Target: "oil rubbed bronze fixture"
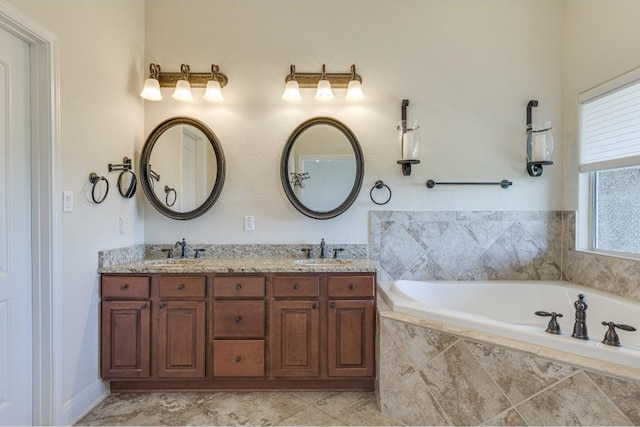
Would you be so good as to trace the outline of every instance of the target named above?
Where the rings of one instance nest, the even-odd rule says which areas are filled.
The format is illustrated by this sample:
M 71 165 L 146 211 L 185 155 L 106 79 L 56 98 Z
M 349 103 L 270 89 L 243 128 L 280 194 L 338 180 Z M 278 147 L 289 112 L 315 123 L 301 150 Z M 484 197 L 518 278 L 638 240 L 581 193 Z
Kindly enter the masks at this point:
M 396 162 L 402 166 L 402 172 L 405 177 L 411 175 L 411 165 L 421 163 L 418 158 L 421 140 L 420 139 L 420 127 L 418 121 L 416 120 L 409 122 L 407 119 L 407 108 L 409 104 L 409 99 L 403 99 L 401 106 L 401 120 L 397 126 L 398 134 L 398 142 L 401 147 L 402 159 Z
M 351 65 L 351 69 L 350 73 L 326 73 L 326 67 L 323 63 L 321 73 L 297 73 L 294 65 L 290 65 L 290 72 L 285 79 L 285 88 L 282 99 L 288 102 L 297 102 L 302 100 L 299 88 L 316 88 L 316 93 L 314 99 L 321 102 L 333 101 L 334 97 L 332 89 L 337 88 L 347 88 L 345 100 L 350 101 L 360 101 L 364 99 L 364 94 L 362 88 L 362 77 L 356 73 L 355 65 Z
M 108 164 L 108 168 L 109 172 L 117 171 L 121 171 L 118 178 L 117 185 L 120 195 L 124 198 L 130 198 L 134 196 L 137 188 L 137 179 L 135 174 L 132 170 L 132 160 L 124 156 L 122 164 Z
M 227 85 L 228 81 L 227 76 L 220 72 L 218 65 L 212 64 L 211 68 L 211 72 L 201 73 L 191 73 L 189 65 L 185 64 L 181 64 L 180 73 L 173 73 L 161 72 L 161 68 L 159 64 L 150 63 L 150 75 L 146 80 L 140 96 L 145 99 L 153 101 L 159 101 L 163 99 L 160 90 L 161 87 L 175 87 L 173 98 L 182 101 L 192 101 L 191 87 L 202 88 L 206 88 L 203 99 L 210 102 L 219 102 L 224 100 L 221 89 Z
M 108 194 L 109 190 L 109 183 L 107 179 L 103 176 L 99 176 L 93 172 L 89 176 L 89 181 L 92 185 L 91 195 L 93 202 L 97 204 L 101 204 L 106 198 Z M 101 196 L 99 192 L 97 197 L 96 195 L 96 191 L 101 181 L 104 181 L 106 187 L 104 193 Z
M 553 164 L 551 158 L 554 148 L 554 140 L 551 132 L 552 122 L 548 121 L 537 123 L 532 123 L 532 108 L 538 107 L 538 100 L 530 100 L 527 105 L 526 120 L 526 126 L 527 140 L 526 144 L 527 156 L 527 162 L 526 166 L 528 174 L 533 177 L 538 177 L 542 175 L 543 171 L 543 166 Z

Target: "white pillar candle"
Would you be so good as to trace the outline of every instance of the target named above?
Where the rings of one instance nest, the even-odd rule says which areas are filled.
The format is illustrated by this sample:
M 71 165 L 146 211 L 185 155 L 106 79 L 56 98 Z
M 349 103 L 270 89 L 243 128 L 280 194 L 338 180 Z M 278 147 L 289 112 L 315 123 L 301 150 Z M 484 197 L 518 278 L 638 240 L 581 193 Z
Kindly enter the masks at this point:
M 546 136 L 543 132 L 539 134 L 534 134 L 532 145 L 532 161 L 547 161 L 547 149 Z

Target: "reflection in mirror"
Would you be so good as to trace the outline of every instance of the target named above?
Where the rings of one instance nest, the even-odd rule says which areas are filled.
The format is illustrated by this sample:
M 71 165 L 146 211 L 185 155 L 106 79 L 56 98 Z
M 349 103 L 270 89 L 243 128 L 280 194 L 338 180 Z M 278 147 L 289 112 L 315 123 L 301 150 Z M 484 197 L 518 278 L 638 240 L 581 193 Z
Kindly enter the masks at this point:
M 212 131 L 202 123 L 194 119 L 183 117 L 177 117 L 161 123 L 150 135 L 143 150 L 141 164 L 143 189 L 151 204 L 163 214 L 174 219 L 190 219 L 202 215 L 214 204 L 222 189 L 225 169 L 224 157 L 221 146 Z
M 171 205 L 172 209 L 181 212 L 192 211 L 206 200 L 214 185 L 217 171 L 214 149 L 202 131 L 190 125 L 177 125 L 165 131 L 155 144 L 150 160 L 151 169 L 160 176 L 159 186 L 154 186 L 154 192 L 159 199 L 165 200 L 165 185 L 175 190 L 175 203 Z
M 363 162 L 361 150 L 355 135 L 343 124 L 335 119 L 320 117 L 307 121 L 294 130 L 285 147 L 281 163 L 281 179 L 288 198 L 299 211 L 310 217 L 318 219 L 328 219 L 343 213 L 355 200 L 362 184 Z

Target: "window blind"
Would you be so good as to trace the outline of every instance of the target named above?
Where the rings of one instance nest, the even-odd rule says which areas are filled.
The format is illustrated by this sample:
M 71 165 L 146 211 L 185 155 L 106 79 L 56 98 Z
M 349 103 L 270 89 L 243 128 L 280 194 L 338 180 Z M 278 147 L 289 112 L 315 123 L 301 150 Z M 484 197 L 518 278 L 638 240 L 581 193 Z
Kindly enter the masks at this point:
M 580 95 L 579 99 L 582 103 L 581 110 L 581 121 L 582 125 L 580 171 L 584 172 L 640 165 L 640 80 L 638 80 L 638 69 L 634 71 L 604 84 Z

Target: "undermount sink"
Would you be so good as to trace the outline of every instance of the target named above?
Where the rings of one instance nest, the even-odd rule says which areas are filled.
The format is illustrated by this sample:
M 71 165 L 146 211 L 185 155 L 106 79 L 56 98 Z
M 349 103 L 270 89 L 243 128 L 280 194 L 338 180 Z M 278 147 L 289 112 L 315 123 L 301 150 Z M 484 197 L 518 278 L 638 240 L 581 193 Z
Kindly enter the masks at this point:
M 181 267 L 186 265 L 193 264 L 201 259 L 187 258 L 168 258 L 166 259 L 149 260 L 145 261 L 146 265 L 157 267 Z
M 346 259 L 300 259 L 293 262 L 298 265 L 308 266 L 331 265 L 346 265 L 351 263 L 353 261 Z

